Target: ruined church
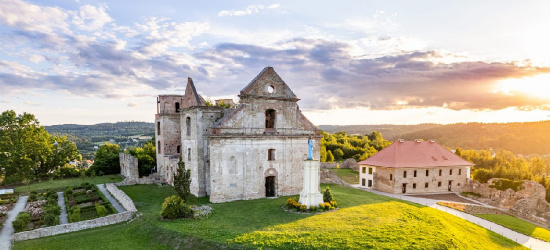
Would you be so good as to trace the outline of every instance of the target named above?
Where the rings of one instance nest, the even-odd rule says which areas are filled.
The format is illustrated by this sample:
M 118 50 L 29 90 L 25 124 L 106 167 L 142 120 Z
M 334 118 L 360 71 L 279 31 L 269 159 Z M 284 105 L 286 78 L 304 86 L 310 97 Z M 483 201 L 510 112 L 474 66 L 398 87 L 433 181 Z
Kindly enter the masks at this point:
M 184 95 L 161 95 L 157 97 L 157 112 L 155 116 L 158 172 L 168 183 L 173 185 L 173 180 L 179 158 L 183 160 L 187 169 L 191 169 L 191 193 L 197 196 L 209 196 L 211 203 L 292 195 L 298 194 L 302 190 L 304 161 L 307 156 L 309 137 L 313 138 L 315 143 L 313 153 L 314 159 L 319 159 L 320 141 L 320 131 L 302 113 L 297 103 L 299 99 L 275 71 L 272 67 L 267 67 L 246 86 L 240 92 L 237 107 L 224 108 L 208 104 L 198 93 L 191 78 L 189 77 Z

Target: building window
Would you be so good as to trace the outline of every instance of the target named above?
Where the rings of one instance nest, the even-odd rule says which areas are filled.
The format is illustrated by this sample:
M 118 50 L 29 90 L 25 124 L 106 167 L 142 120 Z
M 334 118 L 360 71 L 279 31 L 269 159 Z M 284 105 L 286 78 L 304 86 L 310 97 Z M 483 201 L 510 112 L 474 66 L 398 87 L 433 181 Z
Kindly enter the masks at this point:
M 181 147 L 179 144 L 177 147 L 177 152 L 178 154 L 181 153 Z
M 390 176 L 390 182 L 393 178 L 393 175 L 391 173 Z
M 407 171 L 404 171 L 403 173 L 403 177 L 406 178 L 407 176 Z
M 450 174 L 451 176 L 452 174 L 452 170 L 451 168 L 449 172 Z
M 191 148 L 188 148 L 188 161 L 191 161 Z
M 181 103 L 177 102 L 176 101 L 175 106 L 176 113 L 179 113 L 180 111 L 180 104 Z
M 366 167 L 362 167 L 362 173 L 366 173 Z
M 157 135 L 161 135 L 161 129 L 160 122 L 157 122 Z
M 191 134 L 191 119 L 192 118 L 188 117 L 186 119 L 186 125 L 187 135 L 190 136 Z
M 414 170 L 413 175 L 413 177 L 417 177 L 417 170 Z
M 458 170 L 458 175 L 461 175 L 461 169 Z
M 413 189 L 416 189 L 416 183 L 413 183 Z
M 237 166 L 235 157 L 233 156 L 231 156 L 230 159 L 229 168 L 228 170 L 229 174 L 236 174 L 236 170 Z
M 442 169 L 439 169 L 439 176 L 442 176 Z
M 364 178 L 362 178 L 362 186 L 365 186 L 366 184 L 366 179 Z
M 373 170 L 370 166 L 369 169 L 369 175 L 372 175 Z
M 460 183 L 457 183 L 457 186 L 460 186 Z
M 426 176 L 429 176 L 429 170 L 426 170 Z
M 368 180 L 368 187 L 372 187 L 372 180 Z
M 274 161 L 275 159 L 275 149 L 269 149 L 268 152 L 268 161 Z
M 440 180 L 438 183 L 438 187 L 441 187 L 442 183 Z
M 428 188 L 429 187 L 429 183 L 425 183 L 425 188 Z
M 275 124 L 276 112 L 274 109 L 269 109 L 265 111 L 265 128 L 275 128 Z
M 161 143 L 159 140 L 157 143 L 157 148 L 158 154 L 161 154 Z

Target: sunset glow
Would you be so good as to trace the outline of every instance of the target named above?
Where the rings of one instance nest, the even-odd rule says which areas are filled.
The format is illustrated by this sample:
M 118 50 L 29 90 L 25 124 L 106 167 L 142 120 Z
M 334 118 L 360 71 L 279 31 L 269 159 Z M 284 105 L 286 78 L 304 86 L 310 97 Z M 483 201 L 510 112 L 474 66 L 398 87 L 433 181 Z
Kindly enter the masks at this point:
M 499 81 L 496 86 L 495 92 L 499 92 L 508 95 L 512 96 L 525 95 L 535 98 L 539 98 L 547 100 L 550 100 L 550 74 L 543 74 L 530 77 L 507 79 Z

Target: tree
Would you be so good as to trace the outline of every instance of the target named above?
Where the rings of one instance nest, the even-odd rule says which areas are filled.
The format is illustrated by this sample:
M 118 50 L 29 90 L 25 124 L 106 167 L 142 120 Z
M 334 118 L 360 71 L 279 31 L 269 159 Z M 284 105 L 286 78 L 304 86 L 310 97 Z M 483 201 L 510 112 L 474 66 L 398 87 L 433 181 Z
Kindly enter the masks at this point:
M 323 193 L 323 201 L 325 202 L 329 202 L 333 201 L 333 196 L 329 187 L 327 186 L 324 192 Z
M 106 143 L 100 146 L 97 151 L 95 157 L 93 165 L 90 169 L 99 175 L 108 174 L 120 174 L 120 168 L 119 155 L 120 151 L 119 146 L 115 144 Z
M 49 140 L 49 144 L 52 145 L 51 152 L 41 163 L 39 168 L 37 170 L 37 174 L 43 176 L 51 171 L 63 166 L 72 160 L 77 159 L 81 159 L 81 155 L 79 153 L 75 143 L 71 141 L 68 141 L 66 136 L 52 136 Z
M 190 170 L 186 170 L 185 165 L 184 161 L 183 163 L 181 156 L 178 162 L 178 166 L 177 173 L 174 177 L 174 186 L 178 194 L 183 200 L 183 201 L 187 203 L 190 192 L 190 186 L 191 182 L 190 173 L 191 175 Z
M 128 149 L 128 153 L 132 155 L 138 159 L 138 169 L 140 177 L 148 175 L 151 173 L 151 169 L 156 166 L 156 149 L 153 142 L 148 141 L 143 147 L 139 147 L 133 148 Z
M 18 115 L 12 110 L 4 111 L 0 116 L 0 168 L 4 168 L 4 182 L 9 183 L 19 182 L 24 179 L 34 179 L 34 170 L 38 167 L 40 163 L 45 161 L 46 157 L 51 154 L 51 145 L 49 142 L 49 135 L 42 125 L 41 127 L 38 121 L 33 114 L 25 113 Z
M 326 162 L 327 156 L 327 152 L 325 147 L 321 147 L 320 152 L 320 161 L 322 162 Z
M 334 157 L 331 151 L 329 150 L 327 150 L 326 162 L 334 162 Z
M 339 161 L 343 159 L 344 153 L 340 148 L 338 148 L 334 150 L 333 154 L 336 161 Z

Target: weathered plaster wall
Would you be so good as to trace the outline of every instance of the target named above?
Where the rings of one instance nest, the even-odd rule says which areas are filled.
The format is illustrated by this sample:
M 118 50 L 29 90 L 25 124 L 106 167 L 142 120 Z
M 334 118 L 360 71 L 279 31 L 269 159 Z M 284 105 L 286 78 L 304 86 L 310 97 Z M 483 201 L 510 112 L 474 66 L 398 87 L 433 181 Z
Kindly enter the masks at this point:
M 277 196 L 293 195 L 297 194 L 302 190 L 303 172 L 303 162 L 307 153 L 307 138 L 279 138 L 275 136 L 271 137 L 245 138 L 211 138 L 210 149 L 211 167 L 210 171 L 212 192 L 210 202 L 221 202 L 244 199 L 252 199 L 265 197 L 265 178 L 271 170 L 276 177 L 277 186 L 276 190 Z M 275 149 L 275 160 L 268 161 L 268 149 Z M 313 153 L 318 157 L 319 153 L 318 149 Z
M 121 175 L 125 177 L 125 180 L 129 183 L 135 182 L 139 177 L 138 163 L 138 159 L 132 155 L 123 153 L 119 153 L 119 158 L 121 170 Z

